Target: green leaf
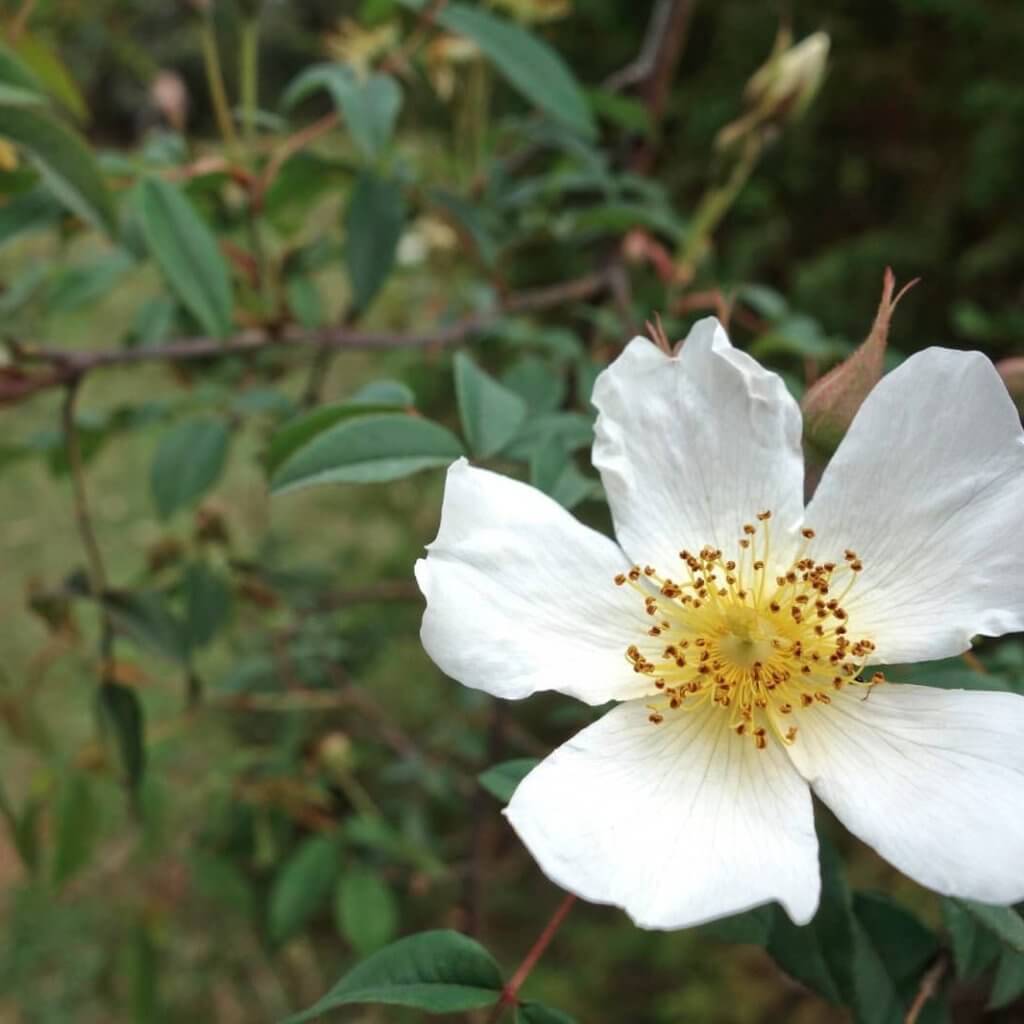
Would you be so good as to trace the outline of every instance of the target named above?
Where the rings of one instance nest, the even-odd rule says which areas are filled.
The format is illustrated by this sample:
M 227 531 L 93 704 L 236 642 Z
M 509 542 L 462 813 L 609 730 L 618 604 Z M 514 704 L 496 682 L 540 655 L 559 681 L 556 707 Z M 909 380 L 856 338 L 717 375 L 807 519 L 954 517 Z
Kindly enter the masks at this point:
M 920 986 L 921 979 L 938 952 L 939 946 L 936 936 L 905 908 L 880 894 L 857 893 L 854 898 L 854 934 L 856 946 L 852 1000 L 860 1024 L 901 1024 Z
M 349 67 L 340 63 L 323 63 L 307 68 L 296 77 L 285 92 L 282 102 L 286 109 L 292 107 L 314 92 L 323 89 L 329 93 L 349 132 L 354 143 L 364 157 L 371 160 L 376 159 L 384 150 L 392 138 L 396 121 L 402 105 L 402 93 L 395 79 L 390 75 L 376 73 L 363 80 Z
M 272 493 L 279 494 L 316 484 L 385 482 L 407 476 L 424 469 L 447 465 L 463 454 L 459 440 L 442 426 L 421 418 L 398 414 L 383 413 L 344 420 L 316 436 L 284 461 L 271 480 Z
M 208 492 L 219 479 L 225 463 L 230 437 L 226 426 L 221 420 L 195 419 L 177 425 L 163 436 L 155 454 L 151 470 L 151 491 L 160 517 L 166 519 L 179 509 L 194 502 Z
M 433 1013 L 454 1013 L 487 1007 L 497 1001 L 503 984 L 500 969 L 487 950 L 471 939 L 449 929 L 425 932 L 402 939 L 371 956 L 351 970 L 312 1008 L 289 1018 L 284 1024 L 301 1024 L 337 1007 L 355 1004 L 379 1004 L 411 1007 Z
M 345 261 L 353 292 L 353 302 L 356 311 L 363 312 L 368 308 L 392 271 L 405 219 L 405 205 L 401 188 L 396 182 L 365 172 L 358 179 L 349 198 L 344 220 L 345 234 Z
M 67 67 L 50 45 L 38 38 L 23 32 L 16 43 L 18 57 L 30 71 L 36 82 L 79 121 L 87 121 L 89 114 L 87 103 Z
M 59 886 L 69 879 L 88 862 L 98 837 L 99 809 L 88 780 L 85 776 L 77 772 L 71 772 L 64 778 L 57 800 L 55 820 L 56 826 L 52 872 L 53 885 Z
M 46 99 L 37 92 L 0 82 L 0 107 L 32 107 L 46 103 Z
M 498 452 L 517 434 L 527 415 L 527 406 L 521 397 L 482 370 L 464 352 L 457 352 L 454 359 L 455 387 L 462 428 L 471 449 L 476 455 L 486 458 Z
M 590 447 L 594 438 L 593 421 L 582 413 L 560 412 L 529 417 L 523 424 L 517 435 L 503 450 L 503 456 L 518 461 L 529 461 L 537 447 L 556 441 L 567 453 Z
M 537 1003 L 524 1003 L 518 1009 L 518 1024 L 576 1024 L 575 1019 L 562 1011 Z
M 767 905 L 713 921 L 701 926 L 701 933 L 706 934 L 721 942 L 742 944 L 767 945 L 779 910 L 773 905 Z
M 522 758 L 502 762 L 487 769 L 478 776 L 478 781 L 482 787 L 499 800 L 506 803 L 511 800 L 516 788 L 525 776 L 539 763 L 538 759 L 532 758 Z
M 304 840 L 284 863 L 274 880 L 269 897 L 268 928 L 271 940 L 276 943 L 282 942 L 298 932 L 326 904 L 339 867 L 339 841 L 336 836 L 318 835 Z
M 117 233 L 113 203 L 91 150 L 79 135 L 42 110 L 16 107 L 0 107 L 0 134 L 24 150 L 40 173 L 44 184 L 60 203 L 97 228 L 111 235 Z
M 158 178 L 146 178 L 139 184 L 137 196 L 140 227 L 148 249 L 162 272 L 171 290 L 208 334 L 218 337 L 227 336 L 232 330 L 233 298 L 229 272 L 215 236 L 179 187 Z
M 407 385 L 400 381 L 387 378 L 383 378 L 378 380 L 369 382 L 350 397 L 349 402 L 370 405 L 389 404 L 393 406 L 408 409 L 414 407 L 416 402 L 415 395 Z
M 844 1005 L 844 995 L 852 991 L 855 942 L 850 909 L 850 897 L 838 855 L 829 845 L 821 844 L 822 889 L 819 907 L 814 919 L 806 926 L 797 926 L 779 909 L 767 946 L 768 951 L 786 972 L 834 1004 Z
M 44 97 L 44 87 L 39 78 L 31 68 L 17 53 L 4 43 L 0 43 L 0 84 L 24 91 L 36 93 L 40 97 Z
M 548 362 L 537 357 L 528 355 L 520 359 L 502 375 L 502 383 L 522 397 L 532 413 L 548 414 L 556 413 L 564 402 L 566 380 L 565 375 Z
M 364 868 L 355 868 L 343 874 L 338 884 L 335 897 L 335 914 L 338 930 L 360 955 L 366 956 L 386 945 L 393 939 L 397 928 L 398 910 L 392 891 L 375 873 Z
M 25 192 L 9 197 L 0 209 L 0 245 L 3 245 L 28 233 L 48 229 L 63 216 L 63 209 L 48 189 L 42 184 Z M 42 277 L 46 268 L 38 265 L 36 269 Z
M 1000 1009 L 1017 1000 L 1024 992 L 1024 957 L 1005 949 L 999 959 L 988 1002 L 988 1009 Z
M 137 789 L 145 768 L 144 724 L 142 708 L 134 689 L 113 683 L 103 683 L 99 689 L 98 699 L 101 722 L 113 735 L 119 754 L 127 785 L 133 790 Z
M 981 927 L 979 922 L 968 912 L 962 901 L 945 898 L 941 901 L 943 922 L 950 937 L 957 979 L 972 980 L 987 970 L 1000 955 L 1001 943 L 992 933 Z
M 596 126 L 586 97 L 561 56 L 546 43 L 522 27 L 481 9 L 458 3 L 448 3 L 435 14 L 434 20 L 446 29 L 471 39 L 519 93 L 543 111 L 585 137 L 592 138 L 596 135 Z
M 139 646 L 176 662 L 184 667 L 188 661 L 188 649 L 181 624 L 168 609 L 161 594 L 154 592 L 119 592 L 109 591 L 102 596 L 102 602 L 114 626 Z
M 404 413 L 405 405 L 386 400 L 378 403 L 360 401 L 356 397 L 348 400 L 319 407 L 288 420 L 271 438 L 264 457 L 264 462 L 268 474 L 272 474 L 291 456 L 314 438 L 335 424 L 343 420 L 375 413 Z
M 539 444 L 530 455 L 530 480 L 533 485 L 553 498 L 567 509 L 571 509 L 588 498 L 602 493 L 597 481 L 589 478 L 582 473 L 571 457 L 557 441 L 549 439 L 546 444 Z
M 208 645 L 229 619 L 232 605 L 232 590 L 222 575 L 215 572 L 205 562 L 194 562 L 186 568 L 183 581 L 185 612 L 185 640 L 191 650 Z
M 1018 912 L 1011 907 L 996 906 L 975 901 L 958 899 L 951 901 L 956 903 L 978 922 L 980 926 L 993 935 L 1007 948 L 1018 953 L 1024 953 L 1024 920 Z

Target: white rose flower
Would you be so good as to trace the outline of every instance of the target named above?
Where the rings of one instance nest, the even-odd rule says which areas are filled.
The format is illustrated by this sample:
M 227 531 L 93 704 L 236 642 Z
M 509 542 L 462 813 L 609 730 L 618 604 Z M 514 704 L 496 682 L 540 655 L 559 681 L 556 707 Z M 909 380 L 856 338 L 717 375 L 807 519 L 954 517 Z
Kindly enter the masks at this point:
M 872 390 L 805 510 L 800 410 L 778 377 L 732 346 L 717 320 L 699 321 L 676 356 L 638 337 L 598 379 L 593 399 L 600 412 L 592 458 L 607 491 L 619 544 L 582 525 L 550 498 L 526 485 L 458 461 L 448 472 L 440 531 L 415 573 L 427 601 L 421 639 L 442 670 L 464 684 L 510 700 L 553 689 L 592 705 L 622 702 L 539 764 L 519 786 L 505 814 L 548 877 L 586 900 L 620 906 L 643 928 L 683 928 L 778 900 L 798 925 L 816 913 L 820 884 L 811 790 L 855 833 L 901 871 L 939 893 L 1003 904 L 1024 899 L 1024 697 L 1000 692 L 969 692 L 881 682 L 869 666 L 945 658 L 966 651 L 974 634 L 995 636 L 1024 628 L 1024 437 L 1016 410 L 992 364 L 980 354 L 931 349 L 911 357 Z

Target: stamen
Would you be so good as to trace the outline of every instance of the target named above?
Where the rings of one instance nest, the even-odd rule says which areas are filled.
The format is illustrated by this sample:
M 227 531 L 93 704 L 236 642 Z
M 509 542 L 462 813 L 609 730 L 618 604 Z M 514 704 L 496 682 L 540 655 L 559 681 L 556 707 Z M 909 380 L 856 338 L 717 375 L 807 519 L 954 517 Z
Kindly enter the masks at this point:
M 869 638 L 849 636 L 850 616 L 844 604 L 864 567 L 857 553 L 847 548 L 841 561 L 819 562 L 807 552 L 816 532 L 808 526 L 800 529 L 801 543 L 791 562 L 779 564 L 772 551 L 771 510 L 762 510 L 741 527 L 734 558 L 726 558 L 721 550 L 707 544 L 694 554 L 689 548 L 678 551 L 686 575 L 680 580 L 662 577 L 654 565 L 636 565 L 613 578 L 617 587 L 628 583 L 638 594 L 646 614 L 655 620 L 626 651 L 626 659 L 636 673 L 652 677 L 655 703 L 649 705 L 651 724 L 660 725 L 669 713 L 684 713 L 707 708 L 725 708 L 730 732 L 764 750 L 772 739 L 788 746 L 797 742 L 798 726 L 784 720 L 798 709 L 827 708 L 834 699 L 828 694 L 855 685 L 866 689 L 865 700 L 884 679 L 879 672 L 864 680 L 859 675 L 876 646 Z

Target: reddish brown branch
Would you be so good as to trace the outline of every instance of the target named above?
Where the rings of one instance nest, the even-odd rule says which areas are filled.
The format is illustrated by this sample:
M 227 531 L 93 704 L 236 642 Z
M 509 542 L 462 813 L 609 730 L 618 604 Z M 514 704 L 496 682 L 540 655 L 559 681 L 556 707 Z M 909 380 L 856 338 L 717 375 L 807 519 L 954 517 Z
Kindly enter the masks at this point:
M 503 990 L 500 999 L 495 1005 L 488 1022 L 494 1024 L 501 1018 L 507 1008 L 517 1004 L 519 991 L 555 936 L 561 925 L 576 901 L 576 895 L 568 894 L 563 900 Z
M 490 312 L 465 316 L 449 324 L 421 332 L 399 333 L 356 330 L 344 326 L 312 330 L 291 326 L 279 331 L 250 330 L 225 339 L 198 337 L 178 339 L 158 346 L 77 351 L 63 350 L 43 345 L 18 345 L 10 347 L 13 359 L 23 365 L 46 363 L 45 372 L 22 375 L 17 387 L 5 392 L 0 388 L 0 400 L 17 401 L 44 390 L 74 381 L 95 370 L 155 362 L 176 363 L 223 356 L 247 356 L 266 349 L 318 347 L 329 350 L 383 350 L 453 346 L 492 326 L 506 315 L 540 311 L 591 298 L 610 287 L 610 272 L 602 271 L 551 286 L 528 290 L 511 296 Z

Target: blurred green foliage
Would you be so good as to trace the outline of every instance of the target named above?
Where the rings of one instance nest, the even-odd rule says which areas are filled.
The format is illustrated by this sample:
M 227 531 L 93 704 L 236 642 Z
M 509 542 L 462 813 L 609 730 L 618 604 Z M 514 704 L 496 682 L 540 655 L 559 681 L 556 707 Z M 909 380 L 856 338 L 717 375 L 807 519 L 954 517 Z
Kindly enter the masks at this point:
M 739 0 L 692 4 L 679 61 L 660 99 L 623 71 L 643 53 L 649 6 L 611 0 L 432 5 L 426 21 L 410 3 L 45 1 L 7 5 L 0 61 L 0 300 L 6 356 L 0 371 L 4 575 L 0 648 L 0 1022 L 279 1021 L 326 998 L 386 1005 L 338 1012 L 338 1019 L 392 1022 L 489 1005 L 559 900 L 498 814 L 524 768 L 592 717 L 592 710 L 545 698 L 504 708 L 441 677 L 420 649 L 412 563 L 437 529 L 443 466 L 462 454 L 532 482 L 599 529 L 610 524 L 589 460 L 594 375 L 656 311 L 673 338 L 696 316 L 730 306 L 735 340 L 781 372 L 796 393 L 852 350 L 869 328 L 885 265 L 924 280 L 899 308 L 889 360 L 934 343 L 981 348 L 996 360 L 1022 354 L 1024 87 L 1024 8 L 991 0 L 833 1 L 792 10 L 795 38 L 823 29 L 832 38 L 827 74 L 799 119 L 787 105 L 761 111 L 747 147 L 724 150 L 715 137 L 744 114 L 743 87 L 773 49 L 780 10 Z M 521 1021 L 750 1022 L 901 1021 L 929 976 L 939 995 L 924 1002 L 918 1022 L 1019 1020 L 1024 967 L 1020 916 L 927 896 L 846 836 L 822 813 L 827 896 L 813 925 L 798 930 L 772 907 L 687 933 L 644 934 L 610 909 L 579 905 L 525 988 Z M 941 685 L 1024 690 L 1024 647 L 1009 639 L 910 679 Z M 410 943 L 431 984 L 408 976 Z

